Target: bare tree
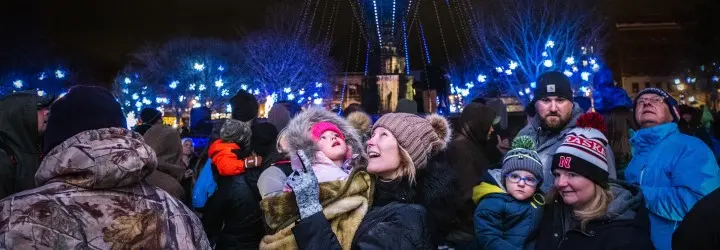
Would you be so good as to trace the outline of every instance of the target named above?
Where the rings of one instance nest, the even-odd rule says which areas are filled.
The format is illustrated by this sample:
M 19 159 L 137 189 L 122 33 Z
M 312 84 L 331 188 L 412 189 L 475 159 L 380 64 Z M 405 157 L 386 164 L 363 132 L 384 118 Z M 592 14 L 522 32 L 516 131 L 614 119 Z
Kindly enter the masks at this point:
M 487 77 L 486 79 L 503 85 L 504 91 L 513 93 L 522 99 L 529 96 L 526 88 L 533 87 L 531 83 L 542 73 L 548 71 L 562 71 L 572 78 L 577 87 L 584 86 L 592 79 L 591 74 L 599 69 L 599 60 L 596 56 L 601 52 L 603 37 L 605 33 L 603 17 L 593 0 L 550 0 L 546 1 L 524 0 L 496 0 L 494 1 L 485 1 L 478 7 L 472 24 L 476 45 L 480 47 L 479 51 L 482 64 L 492 72 L 484 75 L 480 71 L 480 76 Z

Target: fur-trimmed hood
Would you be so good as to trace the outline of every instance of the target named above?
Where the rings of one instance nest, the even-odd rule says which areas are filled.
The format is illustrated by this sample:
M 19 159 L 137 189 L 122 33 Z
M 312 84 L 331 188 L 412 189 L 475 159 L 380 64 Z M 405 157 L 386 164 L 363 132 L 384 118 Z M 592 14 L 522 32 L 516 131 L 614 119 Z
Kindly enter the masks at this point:
M 362 162 L 366 162 L 364 153 L 365 149 L 356 129 L 345 119 L 331 112 L 318 108 L 311 108 L 299 114 L 292 119 L 283 132 L 283 135 L 288 144 L 287 152 L 293 152 L 300 150 L 304 150 L 311 161 L 315 161 L 316 153 L 319 151 L 314 141 L 311 139 L 309 129 L 316 123 L 325 121 L 330 122 L 336 125 L 344 135 L 346 143 L 352 150 L 352 155 L 357 158 L 352 167 L 357 166 L 358 161 Z

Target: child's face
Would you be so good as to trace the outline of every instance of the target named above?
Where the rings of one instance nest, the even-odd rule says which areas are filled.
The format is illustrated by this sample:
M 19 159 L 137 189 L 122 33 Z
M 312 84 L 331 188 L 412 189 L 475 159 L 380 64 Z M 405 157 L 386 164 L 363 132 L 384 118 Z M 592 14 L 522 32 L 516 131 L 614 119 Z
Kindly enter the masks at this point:
M 325 131 L 320 137 L 316 144 L 321 152 L 322 152 L 331 160 L 336 161 L 345 159 L 346 155 L 348 149 L 345 141 L 340 138 L 338 134 L 332 131 Z
M 517 200 L 525 200 L 531 197 L 535 193 L 537 182 L 537 180 L 533 174 L 527 171 L 522 170 L 518 170 L 510 173 L 505 177 L 505 185 L 507 192 Z

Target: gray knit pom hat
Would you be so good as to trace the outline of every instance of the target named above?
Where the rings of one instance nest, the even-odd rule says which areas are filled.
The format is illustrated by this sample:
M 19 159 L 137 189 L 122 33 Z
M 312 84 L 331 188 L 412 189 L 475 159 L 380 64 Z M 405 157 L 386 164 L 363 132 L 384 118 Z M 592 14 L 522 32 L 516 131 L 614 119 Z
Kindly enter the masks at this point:
M 535 144 L 531 138 L 527 136 L 518 136 L 513 140 L 512 145 L 513 149 L 506 153 L 503 162 L 501 173 L 502 181 L 503 182 L 498 184 L 505 187 L 505 176 L 513 171 L 522 170 L 532 173 L 538 181 L 536 187 L 541 187 L 543 180 L 543 166 L 539 156 L 535 150 Z
M 230 118 L 225 121 L 220 131 L 221 139 L 226 142 L 233 142 L 237 144 L 244 150 L 249 148 L 251 141 L 250 141 L 252 134 L 250 122 L 245 122 L 238 120 L 232 119 Z

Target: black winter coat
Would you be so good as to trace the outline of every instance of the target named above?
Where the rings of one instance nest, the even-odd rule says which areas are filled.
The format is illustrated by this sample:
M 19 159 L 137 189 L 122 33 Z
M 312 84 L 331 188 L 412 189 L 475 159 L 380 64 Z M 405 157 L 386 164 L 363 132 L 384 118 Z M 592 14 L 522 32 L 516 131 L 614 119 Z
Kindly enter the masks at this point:
M 216 249 L 258 249 L 260 243 L 266 232 L 262 211 L 259 204 L 261 199 L 257 184 L 261 174 L 268 166 L 277 161 L 282 157 L 273 146 L 268 147 L 260 142 L 270 141 L 274 142 L 277 133 L 272 125 L 266 124 L 273 128 L 274 133 L 260 130 L 264 125 L 254 124 L 252 128 L 254 134 L 265 133 L 264 136 L 271 137 L 266 140 L 253 139 L 254 143 L 252 145 L 253 151 L 248 150 L 240 150 L 235 153 L 239 160 L 249 156 L 254 151 L 264 158 L 262 167 L 246 168 L 244 173 L 233 176 L 223 176 L 217 173 L 217 168 L 213 164 L 213 170 L 217 185 L 217 191 L 209 198 L 203 211 L 204 215 L 202 221 L 209 239 L 216 241 Z
M 673 234 L 672 245 L 672 249 L 720 249 L 720 216 L 717 215 L 720 210 L 720 189 L 717 189 L 706 196 L 696 203 L 692 209 L 688 212 Z
M 389 182 L 376 181 L 372 207 L 364 217 L 354 237 L 352 249 L 437 249 L 438 241 L 445 237 L 450 227 L 450 222 L 454 214 L 453 198 L 457 189 L 455 174 L 448 168 L 446 164 L 436 158 L 430 161 L 426 169 L 418 171 L 416 175 L 417 184 L 413 187 L 405 180 Z M 299 249 L 342 249 L 332 230 L 329 223 L 322 213 L 318 213 L 297 223 L 293 230 Z
M 255 169 L 249 169 L 243 174 L 232 176 L 220 176 L 216 178 L 218 187 L 215 193 L 209 198 L 203 211 L 202 222 L 208 237 L 212 241 L 216 243 L 216 249 L 258 249 L 260 241 L 265 234 L 265 228 L 263 220 L 262 212 L 259 205 L 259 195 L 255 194 L 251 188 L 248 178 L 263 169 L 257 168 Z
M 562 203 L 562 198 L 557 198 L 550 204 L 546 205 L 537 238 L 536 250 L 563 249 L 573 250 L 577 249 L 588 250 L 601 250 L 620 249 L 637 250 L 654 249 L 650 236 L 650 226 L 648 212 L 644 205 L 641 192 L 636 187 L 624 186 L 617 184 L 611 184 L 610 188 L 614 199 L 609 206 L 609 211 L 600 219 L 589 222 L 584 230 L 580 230 L 579 222 L 572 218 L 572 208 Z
M 472 195 L 473 187 L 479 184 L 487 171 L 492 166 L 492 162 L 488 158 L 493 150 L 498 151 L 495 147 L 497 140 L 494 145 L 489 145 L 488 138 L 488 133 L 496 117 L 496 113 L 491 107 L 478 103 L 472 103 L 465 108 L 458 122 L 458 126 L 457 133 L 452 141 L 449 143 L 447 152 L 450 167 L 458 174 L 459 194 L 456 198 L 455 205 L 457 209 L 456 217 L 452 219 L 453 223 L 453 231 L 449 239 L 456 242 L 464 242 L 474 239 L 473 216 L 476 205 L 472 200 Z

